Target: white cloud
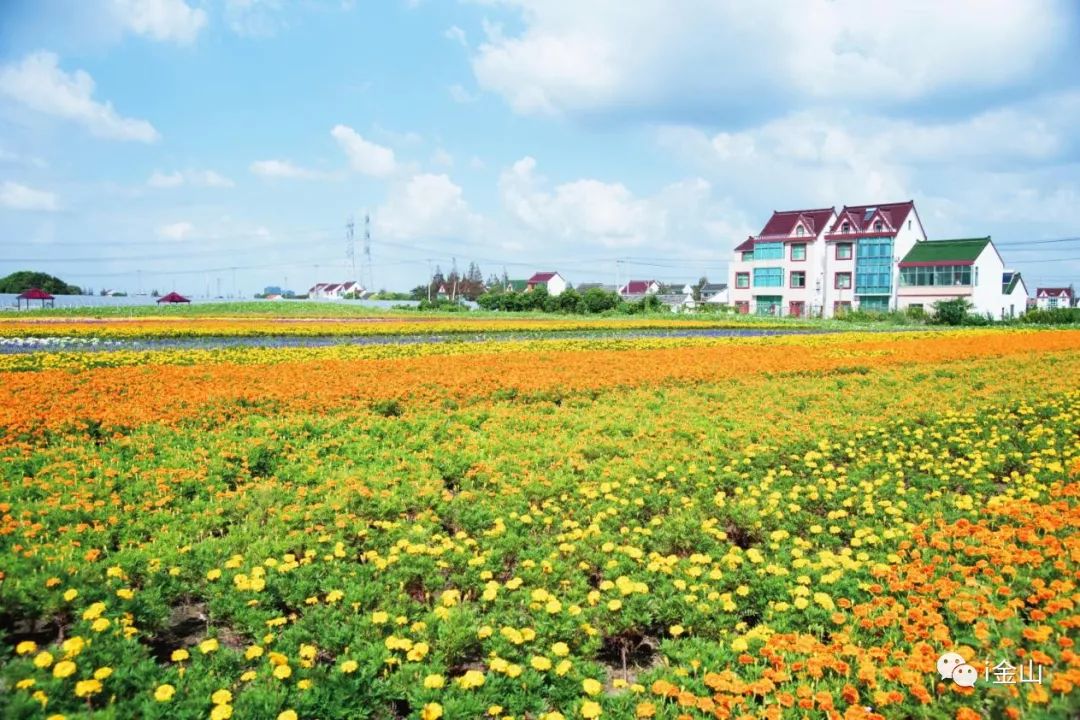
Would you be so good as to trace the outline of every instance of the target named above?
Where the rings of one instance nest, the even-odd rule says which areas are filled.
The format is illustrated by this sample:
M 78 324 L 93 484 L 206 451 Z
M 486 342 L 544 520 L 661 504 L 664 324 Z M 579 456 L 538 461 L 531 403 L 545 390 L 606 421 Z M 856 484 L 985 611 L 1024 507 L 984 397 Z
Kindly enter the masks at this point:
M 157 234 L 161 237 L 173 240 L 181 240 L 191 235 L 194 230 L 193 226 L 190 222 L 182 221 L 174 223 L 163 225 L 157 228 Z
M 282 7 L 280 0 L 226 0 L 224 13 L 227 24 L 238 35 L 250 37 L 268 37 L 274 35 L 284 24 L 279 13 Z
M 207 14 L 203 9 L 190 7 L 184 0 L 111 0 L 111 7 L 113 14 L 126 29 L 136 34 L 160 41 L 173 41 L 183 44 L 192 42 L 207 22 Z
M 54 193 L 36 189 L 11 181 L 4 181 L 0 186 L 0 206 L 16 210 L 55 212 L 60 208 Z
M 467 37 L 465 31 L 461 28 L 459 26 L 453 25 L 446 30 L 444 34 L 445 37 L 458 43 L 464 47 L 468 47 Z
M 84 126 L 94 135 L 108 139 L 129 140 L 150 143 L 159 139 L 159 134 L 148 121 L 121 117 L 109 102 L 98 102 L 93 99 L 95 83 L 89 74 L 81 70 L 68 74 L 59 67 L 59 58 L 55 53 L 41 51 L 28 55 L 19 63 L 0 67 L 0 93 L 35 111 L 76 122 Z
M 447 88 L 452 100 L 457 103 L 464 104 L 472 102 L 476 99 L 474 95 L 469 92 L 466 88 L 459 84 L 452 84 Z
M 471 211 L 463 196 L 462 188 L 455 184 L 446 174 L 416 174 L 404 183 L 393 187 L 386 202 L 373 214 L 378 236 L 400 239 L 459 239 L 476 234 L 482 223 L 482 218 Z
M 297 166 L 289 161 L 273 159 L 256 161 L 249 166 L 252 173 L 261 177 L 270 178 L 299 179 L 307 180 L 322 179 L 327 177 L 325 173 Z
M 398 169 L 394 153 L 391 149 L 366 140 L 350 127 L 338 124 L 331 130 L 331 134 L 341 147 L 349 159 L 351 167 L 358 172 L 375 177 L 386 177 L 391 175 Z
M 171 173 L 164 173 L 154 170 L 147 182 L 149 186 L 159 188 L 171 188 L 187 184 L 198 187 L 208 187 L 219 188 L 232 187 L 236 184 L 230 179 L 212 170 L 175 171 Z
M 504 4 L 519 8 L 522 30 L 507 36 L 501 27 L 488 25 L 486 38 L 473 53 L 472 66 L 480 86 L 499 93 L 520 113 L 561 114 L 619 113 L 662 120 L 687 120 L 726 111 L 728 117 L 796 106 L 801 102 L 857 101 L 866 106 L 888 106 L 929 98 L 1012 87 L 1034 75 L 1068 45 L 1071 16 L 1065 3 L 1053 0 L 1018 3 L 1007 0 L 961 0 L 945 3 L 934 0 L 868 4 L 860 0 L 813 0 L 794 6 L 784 0 L 765 0 L 750 4 L 736 0 L 684 0 L 676 13 L 667 0 L 638 0 L 632 4 L 612 0 L 505 0 Z
M 714 242 L 732 239 L 731 231 L 742 232 L 745 224 L 738 215 L 712 198 L 712 185 L 704 179 L 694 178 L 671 184 L 652 197 L 639 197 L 623 184 L 590 179 L 578 179 L 548 188 L 548 183 L 535 173 L 536 161 L 531 157 L 525 157 L 503 172 L 499 184 L 504 208 L 529 237 L 575 249 L 593 247 L 630 249 L 650 245 L 661 245 L 668 251 L 700 252 L 702 241 Z

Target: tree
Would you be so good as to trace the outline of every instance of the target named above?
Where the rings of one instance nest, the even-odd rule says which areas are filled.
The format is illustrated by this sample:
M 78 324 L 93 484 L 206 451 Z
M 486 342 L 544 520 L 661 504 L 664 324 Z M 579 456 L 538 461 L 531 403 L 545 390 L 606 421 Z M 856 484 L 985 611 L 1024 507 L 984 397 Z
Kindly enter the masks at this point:
M 934 323 L 942 325 L 962 325 L 967 320 L 972 304 L 965 298 L 957 298 L 952 300 L 934 302 Z
M 601 313 L 615 308 L 622 300 L 617 293 L 604 291 L 600 288 L 591 288 L 582 295 L 582 304 L 586 313 Z
M 693 297 L 695 301 L 701 301 L 701 296 L 704 286 L 708 284 L 708 278 L 705 276 L 701 276 L 696 284 L 693 288 Z
M 53 295 L 78 295 L 82 293 L 79 287 L 67 284 L 63 280 L 43 272 L 29 271 L 16 271 L 5 277 L 0 279 L 0 293 L 21 293 L 32 288 L 38 288 Z

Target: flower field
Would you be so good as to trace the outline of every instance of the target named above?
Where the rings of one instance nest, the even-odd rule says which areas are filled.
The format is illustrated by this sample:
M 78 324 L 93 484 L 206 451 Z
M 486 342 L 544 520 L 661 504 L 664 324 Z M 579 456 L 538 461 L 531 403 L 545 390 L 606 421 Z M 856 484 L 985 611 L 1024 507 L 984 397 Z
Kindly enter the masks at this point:
M 1080 332 L 974 330 L 740 338 L 551 340 L 175 351 L 60 352 L 0 357 L 0 716 L 7 718 L 449 718 L 546 718 L 1072 718 L 1080 713 Z M 1004 660 L 1040 666 L 1043 682 L 959 686 L 937 675 L 937 657 L 956 650 L 981 671 Z M 171 333 L 264 332 L 272 320 L 109 320 L 110 335 Z M 24 332 L 0 322 L 0 336 Z

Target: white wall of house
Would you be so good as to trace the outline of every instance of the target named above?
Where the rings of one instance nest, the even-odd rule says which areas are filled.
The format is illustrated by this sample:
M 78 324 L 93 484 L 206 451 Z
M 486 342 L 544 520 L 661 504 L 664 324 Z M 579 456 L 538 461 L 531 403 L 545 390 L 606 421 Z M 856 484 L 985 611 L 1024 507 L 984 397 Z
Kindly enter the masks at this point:
M 1020 279 L 1015 285 L 1012 292 L 1003 296 L 1003 312 L 1002 319 L 1014 317 L 1018 317 L 1026 311 L 1028 298 L 1028 291 L 1021 275 Z
M 562 278 L 562 276 L 557 273 L 547 281 L 547 290 L 550 295 L 559 295 L 567 289 L 567 284 L 566 280 Z
M 714 294 L 704 300 L 704 302 L 716 304 L 729 304 L 730 292 L 730 286 Z
M 825 243 L 822 261 L 822 276 L 823 308 L 825 317 L 833 317 L 836 303 L 841 302 L 849 303 L 853 309 L 855 305 L 855 292 L 854 288 L 855 272 L 855 238 L 851 240 L 831 241 Z M 837 259 L 837 245 L 846 242 L 850 242 L 852 246 L 851 258 L 847 259 Z M 851 279 L 850 288 L 838 288 L 836 277 L 837 273 L 848 273 Z
M 1004 265 L 1000 256 L 991 242 L 984 249 L 975 261 L 973 273 L 973 281 L 974 285 L 971 299 L 974 305 L 974 312 L 983 315 L 988 314 L 995 319 L 1001 317 L 1003 309 L 1006 305 L 1001 281 L 1004 270 Z
M 901 224 L 894 239 L 892 278 L 890 304 L 890 308 L 898 309 L 899 269 L 899 263 L 914 246 L 918 242 L 923 242 L 928 239 L 913 206 Z M 998 280 L 999 287 L 1001 278 L 999 273 Z
M 1066 294 L 1056 295 L 1056 303 L 1053 302 L 1051 296 L 1040 296 L 1036 298 L 1036 308 L 1043 310 L 1047 310 L 1053 308 L 1066 308 L 1070 307 L 1071 300 Z

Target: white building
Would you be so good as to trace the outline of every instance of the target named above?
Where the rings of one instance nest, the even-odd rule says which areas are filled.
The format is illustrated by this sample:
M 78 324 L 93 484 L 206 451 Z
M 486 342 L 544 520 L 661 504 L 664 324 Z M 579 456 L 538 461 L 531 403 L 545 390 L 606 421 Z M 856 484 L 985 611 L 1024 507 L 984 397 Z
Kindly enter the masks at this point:
M 348 296 L 359 296 L 364 292 L 362 287 L 354 281 L 347 281 L 343 283 L 319 283 L 309 289 L 308 294 L 308 298 L 313 299 L 330 300 L 341 299 Z
M 660 293 L 661 289 L 661 284 L 655 280 L 630 280 L 618 288 L 618 294 L 625 300 L 638 300 L 647 295 Z
M 1035 303 L 1037 308 L 1043 310 L 1073 307 L 1075 302 L 1074 294 L 1071 287 L 1059 287 L 1055 288 L 1038 288 L 1036 292 Z
M 559 295 L 567 289 L 568 285 L 565 279 L 558 272 L 552 271 L 547 272 L 536 272 L 526 283 L 526 289 L 530 290 L 536 287 L 541 286 L 545 287 L 550 295 Z
M 1014 287 L 1009 288 L 1002 282 L 1005 275 L 1004 264 L 990 237 L 978 238 L 924 241 L 916 244 L 907 252 L 899 263 L 900 279 L 897 297 L 898 309 L 918 307 L 930 312 L 934 302 L 964 298 L 971 302 L 975 313 L 999 319 L 1021 313 L 1026 305 L 1026 294 L 1021 298 Z
M 1002 284 L 1002 291 L 1004 298 L 1002 319 L 1017 317 L 1026 311 L 1029 300 L 1029 292 L 1020 272 L 1007 270 L 1003 273 Z
M 913 201 L 875 205 L 846 206 L 838 213 L 830 231 L 825 234 L 826 250 L 823 254 L 824 260 L 822 280 L 824 316 L 830 317 L 849 308 L 867 311 L 885 311 L 897 309 L 899 274 L 898 262 L 919 242 L 925 241 L 927 237 Z
M 707 283 L 700 288 L 700 298 L 702 302 L 717 304 L 728 304 L 730 300 L 728 283 Z
M 808 210 L 775 211 L 758 236 L 752 236 L 735 248 L 735 256 L 729 270 L 729 300 L 742 313 L 801 316 L 821 313 L 825 300 L 823 290 L 825 263 L 825 236 L 836 218 L 834 207 Z

